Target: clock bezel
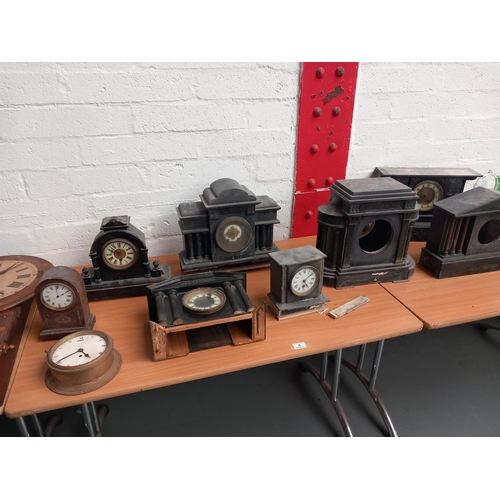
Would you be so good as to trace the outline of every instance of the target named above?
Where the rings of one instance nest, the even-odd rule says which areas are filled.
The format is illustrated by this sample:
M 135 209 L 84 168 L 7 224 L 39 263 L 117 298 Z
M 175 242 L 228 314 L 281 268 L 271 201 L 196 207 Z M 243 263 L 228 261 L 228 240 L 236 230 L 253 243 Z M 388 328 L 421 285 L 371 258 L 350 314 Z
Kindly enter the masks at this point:
M 226 302 L 226 295 L 220 290 L 216 288 L 208 287 L 199 287 L 191 290 L 185 293 L 182 297 L 182 302 L 183 306 L 191 312 L 196 314 L 203 315 L 210 315 L 222 310 Z M 216 295 L 220 300 L 220 304 L 219 304 L 208 310 L 202 310 L 189 306 L 189 301 L 191 297 L 199 295 L 205 295 L 209 293 Z
M 77 296 L 78 292 L 74 287 L 67 282 L 63 282 L 63 280 L 62 279 L 60 283 L 56 281 L 48 283 L 40 289 L 39 295 L 41 304 L 45 307 L 54 311 L 65 311 L 69 309 L 74 305 L 77 300 Z M 43 296 L 45 289 L 51 286 L 56 286 L 54 285 L 64 286 L 68 288 L 72 291 L 73 297 L 71 303 L 64 307 L 56 307 L 52 306 L 46 302 Z
M 293 271 L 289 280 L 289 289 L 292 294 L 300 298 L 307 297 L 313 293 L 318 288 L 321 278 L 319 271 L 317 268 L 311 265 L 305 265 L 300 267 Z M 293 279 L 298 273 L 305 269 L 311 269 L 315 276 L 315 281 L 313 287 L 309 289 L 305 292 L 299 292 L 295 291 L 292 285 Z
M 423 205 L 419 203 L 420 208 L 419 210 L 423 212 L 428 212 L 434 209 L 435 203 L 443 199 L 444 197 L 444 190 L 440 183 L 432 179 L 426 179 L 419 182 L 413 187 L 413 191 L 418 195 L 419 190 L 425 187 L 424 184 L 431 184 L 429 185 L 434 186 L 438 189 L 435 190 L 431 187 L 433 191 L 438 193 L 436 200 L 436 195 L 433 200 L 427 204 Z
M 111 269 L 119 271 L 124 271 L 130 268 L 135 265 L 138 260 L 139 256 L 139 251 L 135 244 L 129 239 L 122 237 L 116 237 L 110 240 L 103 243 L 101 251 L 101 259 L 104 265 L 105 265 Z M 125 243 L 132 247 L 134 252 L 134 256 L 132 260 L 127 264 L 123 266 L 120 266 L 112 264 L 108 261 L 105 255 L 105 251 L 111 244 L 116 242 Z

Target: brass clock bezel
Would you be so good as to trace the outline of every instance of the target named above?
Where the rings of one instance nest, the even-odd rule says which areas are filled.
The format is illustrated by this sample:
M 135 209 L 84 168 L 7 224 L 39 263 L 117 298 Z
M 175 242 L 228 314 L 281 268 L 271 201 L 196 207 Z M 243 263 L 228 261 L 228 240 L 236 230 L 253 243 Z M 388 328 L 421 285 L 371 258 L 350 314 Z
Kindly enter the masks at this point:
M 295 271 L 293 273 L 290 278 L 289 283 L 290 292 L 294 295 L 298 297 L 306 297 L 312 294 L 316 290 L 319 285 L 321 277 L 319 271 L 313 266 L 308 265 L 304 265 L 299 268 Z M 304 269 L 308 269 L 312 270 L 315 276 L 315 282 L 312 288 L 309 289 L 305 292 L 298 292 L 293 289 L 292 282 L 294 278 L 298 273 Z
M 215 239 L 218 246 L 224 251 L 230 253 L 234 253 L 241 252 L 249 246 L 252 240 L 252 227 L 243 217 L 237 216 L 231 216 L 223 220 L 218 226 L 215 232 Z M 242 233 L 236 241 L 232 242 L 227 239 L 224 234 L 227 228 L 232 225 L 238 226 Z
M 103 264 L 112 269 L 117 270 L 126 270 L 133 266 L 137 261 L 139 257 L 139 252 L 135 244 L 126 238 L 122 237 L 116 237 L 104 243 L 102 248 L 101 255 L 102 260 Z M 128 264 L 121 266 L 110 263 L 105 256 L 105 252 L 108 247 L 113 243 L 118 243 L 116 242 L 125 243 L 132 248 L 134 252 L 134 256 L 132 260 Z
M 435 194 L 434 198 L 426 204 L 420 204 L 419 202 L 421 212 L 425 212 L 429 211 L 433 209 L 435 203 L 443 199 L 444 195 L 443 187 L 436 181 L 430 179 L 428 180 L 424 180 L 420 182 L 414 186 L 413 190 L 418 196 L 420 191 L 425 188 L 431 189 Z
M 73 395 L 86 393 L 97 389 L 103 386 L 115 377 L 121 367 L 122 362 L 122 358 L 120 354 L 114 347 L 114 340 L 107 333 L 95 330 L 82 330 L 65 336 L 57 341 L 47 352 L 46 360 L 48 368 L 45 378 L 45 383 L 50 390 L 56 393 L 64 395 Z M 53 355 L 58 348 L 69 340 L 78 337 L 87 335 L 95 335 L 104 338 L 107 344 L 103 353 L 95 359 L 87 363 L 75 366 L 59 366 L 53 359 Z
M 45 285 L 41 289 L 39 293 L 39 299 L 42 306 L 55 311 L 65 311 L 72 307 L 75 303 L 77 299 L 78 293 L 75 288 L 68 283 L 69 282 L 50 282 Z M 56 307 L 51 305 L 46 302 L 43 296 L 43 293 L 45 289 L 51 286 L 57 286 L 55 285 L 63 286 L 70 289 L 73 295 L 71 303 L 63 307 Z
M 216 288 L 208 287 L 202 287 L 193 289 L 185 293 L 182 297 L 182 302 L 183 306 L 191 312 L 196 314 L 203 315 L 209 315 L 217 312 L 221 310 L 224 306 L 226 302 L 226 295 L 220 290 Z M 204 295 L 210 294 L 209 293 L 217 296 L 220 300 L 220 304 L 217 305 L 208 310 L 201 310 L 193 307 L 189 305 L 189 301 L 193 296 Z

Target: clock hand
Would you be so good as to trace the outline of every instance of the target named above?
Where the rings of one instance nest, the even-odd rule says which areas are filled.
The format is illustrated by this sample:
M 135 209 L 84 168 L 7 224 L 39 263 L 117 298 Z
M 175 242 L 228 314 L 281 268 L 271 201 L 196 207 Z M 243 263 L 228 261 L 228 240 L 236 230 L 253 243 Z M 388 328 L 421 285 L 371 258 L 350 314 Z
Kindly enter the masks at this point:
M 57 363 L 59 363 L 63 360 L 77 353 L 82 352 L 87 357 L 91 357 L 88 354 L 84 353 L 84 349 L 83 348 L 79 348 L 78 350 L 64 357 L 57 361 Z
M 8 267 L 8 268 L 1 271 L 0 270 L 0 275 L 4 274 L 11 269 L 22 264 L 23 263 L 19 262 L 17 263 L 16 263 Z

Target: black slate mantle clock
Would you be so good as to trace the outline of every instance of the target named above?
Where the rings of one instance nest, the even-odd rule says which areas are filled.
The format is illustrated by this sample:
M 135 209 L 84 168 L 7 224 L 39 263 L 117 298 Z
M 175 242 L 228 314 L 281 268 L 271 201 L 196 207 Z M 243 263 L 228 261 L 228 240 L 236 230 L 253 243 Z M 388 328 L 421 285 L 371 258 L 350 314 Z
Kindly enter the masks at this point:
M 184 249 L 179 253 L 181 269 L 186 272 L 219 268 L 234 268 L 243 269 L 268 265 L 270 252 L 279 250 L 273 242 L 273 226 L 278 223 L 277 212 L 280 208 L 278 204 L 268 196 L 256 196 L 250 190 L 233 179 L 222 178 L 213 182 L 200 196 L 201 202 L 182 202 L 177 209 L 179 224 L 183 237 Z
M 99 300 L 103 299 L 147 295 L 147 286 L 171 277 L 170 267 L 157 261 L 150 262 L 148 256 L 144 233 L 130 223 L 130 215 L 105 217 L 102 221 L 100 231 L 96 236 L 91 246 L 90 255 L 92 262 L 92 267 L 83 267 L 82 274 L 89 300 Z

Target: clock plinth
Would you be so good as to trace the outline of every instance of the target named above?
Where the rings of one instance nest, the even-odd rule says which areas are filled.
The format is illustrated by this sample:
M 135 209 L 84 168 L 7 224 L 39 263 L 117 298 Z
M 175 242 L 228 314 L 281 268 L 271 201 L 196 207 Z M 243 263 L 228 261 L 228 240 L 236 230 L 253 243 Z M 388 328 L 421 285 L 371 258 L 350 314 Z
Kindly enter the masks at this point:
M 413 225 L 418 218 L 417 195 L 407 186 L 389 177 L 342 180 L 337 181 L 331 188 L 330 203 L 319 206 L 318 219 L 317 248 L 326 254 L 323 276 L 323 284 L 337 288 L 351 287 L 368 283 L 407 281 L 413 275 L 415 264 L 408 251 Z

